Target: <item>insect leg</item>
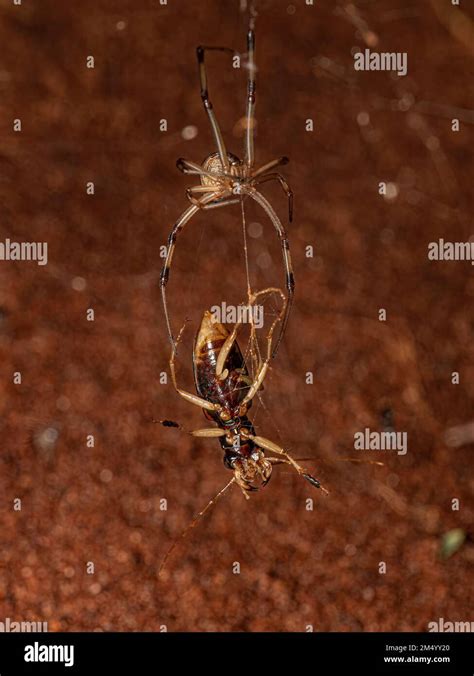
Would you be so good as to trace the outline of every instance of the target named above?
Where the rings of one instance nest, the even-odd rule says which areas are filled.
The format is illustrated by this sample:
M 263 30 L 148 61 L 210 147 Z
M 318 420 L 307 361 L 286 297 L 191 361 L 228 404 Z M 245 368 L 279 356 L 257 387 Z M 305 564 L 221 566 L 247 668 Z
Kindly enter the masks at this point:
M 255 181 L 255 185 L 261 184 L 265 182 L 273 180 L 277 180 L 280 184 L 286 195 L 288 199 L 289 222 L 291 223 L 293 219 L 293 192 L 283 176 L 278 173 L 267 173 L 263 175 L 259 179 Z
M 216 375 L 219 376 L 223 373 L 226 360 L 236 339 L 237 333 L 241 325 L 239 320 L 234 326 L 233 330 L 226 339 L 219 353 L 216 365 Z M 284 295 L 280 289 L 272 287 L 270 287 L 250 295 L 249 300 L 249 306 L 253 306 L 260 296 L 272 294 L 280 294 L 283 301 L 283 308 L 285 307 L 286 299 Z M 271 340 L 276 323 L 280 320 L 281 317 L 276 317 L 278 318 L 274 321 L 267 337 L 269 341 L 269 353 L 271 349 Z M 252 320 L 252 336 L 255 330 Z M 262 382 L 264 376 L 261 379 Z
M 241 322 L 237 322 L 234 326 L 233 330 L 227 337 L 222 347 L 219 352 L 219 354 L 216 365 L 216 374 L 218 378 L 223 374 L 225 363 L 227 359 L 229 353 L 235 341 L 238 330 L 241 325 Z
M 264 379 L 268 370 L 270 361 L 272 357 L 272 338 L 274 330 L 277 324 L 286 314 L 287 300 L 280 289 L 270 287 L 251 295 L 250 300 L 250 304 L 254 304 L 257 298 L 262 295 L 267 295 L 271 293 L 279 293 L 283 300 L 283 305 L 280 313 L 273 322 L 271 327 L 267 335 L 267 353 L 265 361 L 261 365 L 254 381 L 246 395 L 242 401 L 242 405 L 247 404 L 256 394 L 261 387 Z M 252 333 L 254 332 L 254 328 L 252 324 Z
M 292 465 L 300 475 L 308 481 L 312 485 L 317 488 L 321 489 L 324 493 L 328 494 L 328 491 L 321 485 L 319 481 L 311 475 L 281 447 L 264 437 L 249 435 L 247 436 L 258 446 L 268 451 L 284 456 L 286 463 Z
M 180 331 L 175 345 L 173 346 L 169 363 L 172 380 L 174 386 L 176 390 L 184 399 L 193 404 L 207 410 L 212 411 L 218 410 L 219 406 L 204 399 L 196 395 L 192 394 L 180 389 L 177 384 L 175 369 L 175 359 L 177 352 L 177 348 L 186 324 L 184 324 Z
M 162 420 L 158 421 L 153 421 L 159 423 L 165 427 L 170 427 L 175 428 L 185 433 L 196 437 L 215 438 L 223 436 L 227 433 L 223 430 L 218 428 L 203 428 L 196 430 L 189 431 L 180 424 L 170 420 Z
M 287 303 L 285 307 L 285 312 L 282 321 L 281 329 L 271 356 L 275 357 L 282 339 L 285 332 L 293 299 L 295 285 L 288 240 L 286 232 L 280 220 L 270 204 L 263 195 L 256 190 L 249 191 L 249 194 L 266 212 L 273 224 L 279 236 L 281 244 L 284 264 L 286 273 L 286 285 L 288 296 Z
M 175 224 L 169 236 L 168 241 L 167 254 L 160 278 L 160 285 L 168 334 L 172 346 L 174 346 L 174 340 L 171 328 L 166 299 L 166 290 L 165 288 L 169 278 L 169 274 L 177 236 L 186 224 L 201 208 L 196 205 L 192 205 L 184 212 Z M 207 204 L 213 200 L 219 194 L 215 192 L 207 194 L 202 198 L 201 203 Z
M 235 51 L 229 48 L 223 47 L 209 47 L 197 46 L 197 56 L 199 71 L 201 93 L 201 97 L 203 102 L 204 108 L 209 118 L 212 127 L 222 166 L 227 173 L 230 166 L 227 152 L 223 137 L 214 112 L 212 104 L 209 98 L 207 78 L 207 73 L 205 63 L 205 51 L 218 51 L 227 52 L 234 55 Z

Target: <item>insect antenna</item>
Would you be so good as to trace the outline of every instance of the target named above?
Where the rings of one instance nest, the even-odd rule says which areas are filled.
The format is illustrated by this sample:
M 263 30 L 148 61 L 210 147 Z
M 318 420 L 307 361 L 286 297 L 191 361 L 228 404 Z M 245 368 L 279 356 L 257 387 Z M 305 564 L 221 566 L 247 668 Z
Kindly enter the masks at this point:
M 345 462 L 360 463 L 376 465 L 381 466 L 385 466 L 384 462 L 367 459 L 363 459 L 347 457 L 345 458 L 335 458 L 328 462 Z M 313 457 L 306 457 L 304 458 L 296 458 L 296 460 L 301 461 L 320 460 Z
M 183 531 L 179 537 L 174 541 L 166 553 L 158 569 L 158 577 L 161 575 L 170 556 L 176 547 L 186 536 L 189 532 L 205 514 L 225 493 L 235 481 L 235 476 L 207 503 L 206 507 L 197 514 Z
M 304 472 L 299 472 L 299 474 L 315 487 L 321 490 L 325 495 L 329 495 L 329 491 L 316 479 L 310 475 Z M 269 456 L 268 459 L 272 465 L 282 464 L 286 464 L 294 467 L 294 463 L 296 459 L 292 462 L 286 458 L 278 458 Z M 301 458 L 297 460 L 302 460 Z
M 379 466 L 383 466 L 386 464 L 380 461 L 376 461 L 367 459 L 363 459 L 351 458 L 347 457 L 349 458 L 342 458 L 336 459 L 333 461 L 338 462 L 346 462 L 359 463 L 370 464 Z

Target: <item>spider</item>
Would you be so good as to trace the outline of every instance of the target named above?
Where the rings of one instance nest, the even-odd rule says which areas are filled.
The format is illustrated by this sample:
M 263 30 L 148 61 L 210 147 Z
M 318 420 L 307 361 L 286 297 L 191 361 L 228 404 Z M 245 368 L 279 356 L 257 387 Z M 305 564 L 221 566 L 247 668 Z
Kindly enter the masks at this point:
M 256 169 L 254 165 L 254 116 L 256 84 L 255 79 L 255 35 L 252 27 L 247 34 L 248 77 L 246 113 L 246 126 L 244 146 L 244 161 L 228 152 L 209 97 L 205 61 L 205 53 L 209 51 L 217 51 L 237 54 L 234 50 L 224 47 L 197 47 L 197 53 L 202 101 L 210 122 L 217 150 L 209 155 L 201 165 L 182 158 L 177 160 L 177 167 L 183 174 L 199 176 L 201 183 L 186 190 L 186 194 L 191 203 L 174 225 L 168 239 L 167 253 L 160 279 L 160 284 L 168 333 L 171 344 L 175 345 L 168 312 L 166 297 L 166 287 L 169 277 L 171 263 L 178 235 L 197 212 L 242 202 L 244 196 L 249 196 L 261 206 L 272 222 L 280 239 L 286 276 L 287 301 L 279 335 L 271 357 L 275 356 L 286 328 L 294 293 L 294 279 L 287 235 L 285 229 L 270 203 L 257 189 L 258 185 L 274 180 L 278 181 L 288 198 L 289 222 L 293 217 L 293 194 L 284 177 L 279 173 L 272 171 L 277 167 L 287 164 L 289 159 L 284 156 L 271 161 Z

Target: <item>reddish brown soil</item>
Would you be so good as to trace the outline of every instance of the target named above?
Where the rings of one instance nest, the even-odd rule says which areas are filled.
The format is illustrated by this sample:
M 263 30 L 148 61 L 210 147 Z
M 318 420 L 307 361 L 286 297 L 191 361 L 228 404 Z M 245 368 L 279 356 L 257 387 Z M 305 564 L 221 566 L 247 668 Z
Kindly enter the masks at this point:
M 0 240 L 49 241 L 49 264 L 0 262 L 1 433 L 0 480 L 0 618 L 47 620 L 50 630 L 133 630 L 304 631 L 310 624 L 317 630 L 425 630 L 430 620 L 472 620 L 472 543 L 472 443 L 455 448 L 445 444 L 446 429 L 472 421 L 474 392 L 473 317 L 474 279 L 469 262 L 432 262 L 427 260 L 427 243 L 440 238 L 462 242 L 472 236 L 472 129 L 472 50 L 447 28 L 453 12 L 474 19 L 466 4 L 438 17 L 431 2 L 357 1 L 358 12 L 379 39 L 376 49 L 408 51 L 408 77 L 354 72 L 351 48 L 367 46 L 339 2 L 262 2 L 258 25 L 258 163 L 288 153 L 292 161 L 285 172 L 295 192 L 295 220 L 289 229 L 297 286 L 296 299 L 285 340 L 264 387 L 265 408 L 254 415 L 258 431 L 301 456 L 315 456 L 314 470 L 331 492 L 326 498 L 293 474 L 279 468 L 268 487 L 248 501 L 234 488 L 175 551 L 160 582 L 156 570 L 171 541 L 229 478 L 216 440 L 196 440 L 151 423 L 153 418 L 173 418 L 192 428 L 205 424 L 201 412 L 178 398 L 170 384 L 159 384 L 170 357 L 159 294 L 159 249 L 186 203 L 184 188 L 194 183 L 176 172 L 175 159 L 181 155 L 200 162 L 214 147 L 199 97 L 194 50 L 197 44 L 225 44 L 244 51 L 245 22 L 236 2 L 169 0 L 166 8 L 151 0 L 62 2 L 44 1 L 1 8 L 0 117 Z M 203 311 L 213 303 L 243 301 L 245 288 L 239 209 L 233 207 L 198 216 L 180 238 L 168 289 L 175 331 L 187 316 L 193 320 L 180 354 L 180 382 L 192 389 L 191 336 Z M 219 54 L 209 58 L 211 94 L 230 149 L 240 154 L 245 75 Z M 384 453 L 385 467 L 331 462 L 354 453 L 353 434 L 365 428 L 380 429 L 389 408 L 396 430 L 408 432 L 408 454 Z M 284 283 L 276 233 L 258 210 L 248 208 L 249 220 L 264 223 L 263 236 L 249 239 L 254 288 Z M 467 542 L 447 560 L 438 557 L 442 535 L 454 527 L 468 531 Z M 286 220 L 286 203 L 277 185 L 263 190 Z M 377 194 L 380 180 L 398 185 L 398 195 L 390 201 Z M 198 136 L 189 142 L 181 135 L 186 125 L 196 125 Z M 461 118 L 460 132 L 451 132 L 451 118 Z M 95 181 L 95 196 L 86 196 L 86 182 Z M 11 131 L 15 118 L 22 119 L 22 133 Z M 85 68 L 87 55 L 95 56 L 95 70 Z M 304 130 L 307 118 L 314 118 L 314 133 Z M 95 322 L 86 321 L 87 308 L 95 309 Z M 306 372 L 314 371 L 314 385 L 305 384 Z M 460 384 L 451 384 L 451 372 L 460 372 Z M 378 321 L 379 308 L 387 309 L 387 321 Z M 22 499 L 22 511 L 13 511 L 14 498 Z M 95 575 L 86 574 L 87 561 L 95 564 Z M 451 510 L 452 498 L 460 499 L 460 511 Z M 160 132 L 159 120 L 168 120 L 168 132 Z M 314 246 L 314 258 L 305 257 L 306 246 Z M 11 382 L 20 370 L 22 385 Z M 92 433 L 96 447 L 85 444 Z

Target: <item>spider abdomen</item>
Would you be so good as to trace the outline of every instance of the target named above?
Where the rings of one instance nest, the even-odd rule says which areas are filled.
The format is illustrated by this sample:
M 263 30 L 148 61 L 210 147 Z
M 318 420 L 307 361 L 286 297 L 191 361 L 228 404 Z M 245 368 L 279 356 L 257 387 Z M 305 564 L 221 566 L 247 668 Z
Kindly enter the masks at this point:
M 219 153 L 215 152 L 208 156 L 202 164 L 204 170 L 209 173 L 216 174 L 216 179 L 212 178 L 203 174 L 200 178 L 203 186 L 217 187 L 221 187 L 226 178 L 222 175 L 226 173 L 225 172 Z M 231 174 L 235 174 L 235 167 L 241 166 L 241 160 L 231 153 L 227 153 Z

